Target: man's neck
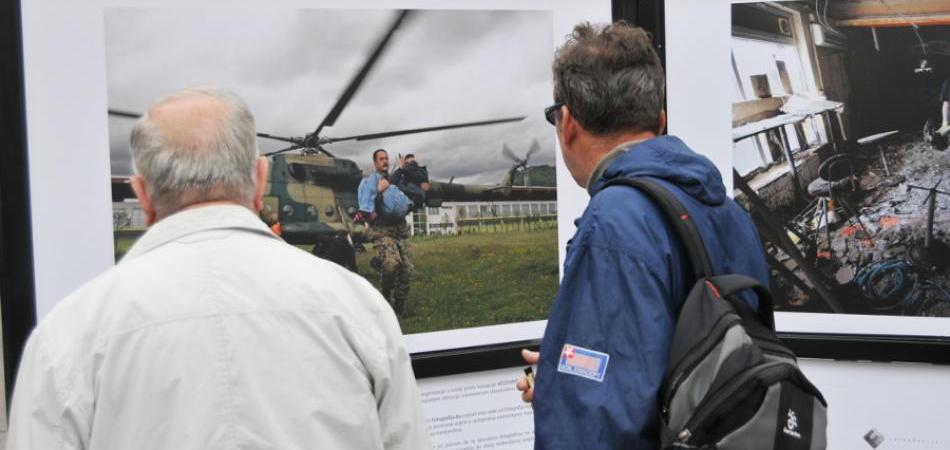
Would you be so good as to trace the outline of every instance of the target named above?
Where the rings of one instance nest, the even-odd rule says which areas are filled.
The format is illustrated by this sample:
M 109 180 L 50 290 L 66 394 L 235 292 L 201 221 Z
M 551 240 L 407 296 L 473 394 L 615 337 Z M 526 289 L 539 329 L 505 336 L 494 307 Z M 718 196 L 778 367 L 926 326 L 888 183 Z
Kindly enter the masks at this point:
M 166 218 L 179 212 L 210 206 L 223 205 L 230 205 L 247 207 L 249 209 L 253 209 L 246 205 L 242 205 L 236 202 L 227 200 L 221 200 L 217 201 L 207 201 L 189 204 L 169 213 L 162 215 L 156 217 L 155 221 L 147 225 L 150 226 Z
M 590 135 L 586 137 L 587 141 L 584 144 L 587 149 L 588 159 L 588 184 L 585 188 L 589 187 L 590 183 L 596 180 L 591 179 L 601 162 L 615 149 L 619 146 L 626 143 L 644 141 L 656 137 L 656 133 L 649 131 L 620 133 L 603 136 L 596 136 Z
M 623 143 L 633 141 L 643 141 L 657 136 L 656 132 L 648 131 L 640 131 L 638 132 L 631 132 L 621 133 L 603 136 L 591 136 L 589 146 L 590 151 L 589 154 L 593 155 L 597 155 L 596 160 L 598 161 L 611 151 Z

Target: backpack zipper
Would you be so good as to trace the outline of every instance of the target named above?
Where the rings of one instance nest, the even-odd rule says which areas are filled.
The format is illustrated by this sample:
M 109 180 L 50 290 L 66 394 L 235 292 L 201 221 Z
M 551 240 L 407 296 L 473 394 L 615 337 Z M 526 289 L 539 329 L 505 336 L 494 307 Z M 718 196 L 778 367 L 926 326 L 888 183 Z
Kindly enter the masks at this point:
M 742 395 L 736 395 L 735 389 L 746 384 L 760 374 L 777 368 L 781 366 L 786 366 L 786 371 L 789 367 L 794 370 L 795 366 L 783 361 L 775 361 L 752 367 L 727 383 L 719 387 L 715 392 L 707 395 L 687 422 L 682 432 L 677 436 L 686 436 L 686 440 L 680 440 L 685 443 L 696 435 L 697 427 L 705 423 L 715 411 L 728 408 L 729 405 L 734 404 L 746 398 L 753 390 L 749 389 Z

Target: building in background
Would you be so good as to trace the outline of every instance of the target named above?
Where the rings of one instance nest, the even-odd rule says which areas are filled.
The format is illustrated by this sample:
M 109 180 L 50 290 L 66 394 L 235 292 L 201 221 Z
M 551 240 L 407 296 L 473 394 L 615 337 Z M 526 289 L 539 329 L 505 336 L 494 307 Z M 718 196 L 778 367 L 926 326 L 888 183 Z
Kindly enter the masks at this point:
M 541 227 L 555 227 L 557 218 L 557 201 L 499 201 L 497 202 L 445 202 L 439 207 L 428 207 L 415 212 L 406 220 L 410 220 L 413 236 L 452 235 L 467 233 L 529 230 Z

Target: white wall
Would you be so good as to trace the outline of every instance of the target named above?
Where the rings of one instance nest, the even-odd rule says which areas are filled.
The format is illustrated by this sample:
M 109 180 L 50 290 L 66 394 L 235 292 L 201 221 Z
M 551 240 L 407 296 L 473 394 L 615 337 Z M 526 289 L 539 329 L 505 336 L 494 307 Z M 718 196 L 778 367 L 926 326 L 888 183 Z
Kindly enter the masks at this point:
M 947 404 L 950 399 L 950 367 L 921 364 L 852 362 L 822 360 L 802 360 L 800 364 L 807 377 L 824 393 L 829 405 L 829 449 L 871 449 L 862 437 L 874 428 L 886 439 L 878 450 L 897 449 L 950 449 L 950 434 L 947 429 L 948 419 Z

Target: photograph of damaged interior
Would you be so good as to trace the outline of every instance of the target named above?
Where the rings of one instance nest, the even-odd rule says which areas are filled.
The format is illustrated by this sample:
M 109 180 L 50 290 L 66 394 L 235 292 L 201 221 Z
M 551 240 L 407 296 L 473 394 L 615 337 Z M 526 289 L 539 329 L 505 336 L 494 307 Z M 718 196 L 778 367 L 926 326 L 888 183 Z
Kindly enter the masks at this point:
M 732 11 L 731 65 L 735 87 L 732 106 L 735 198 L 752 214 L 766 250 L 778 311 L 950 317 L 950 187 L 950 153 L 948 149 L 950 84 L 950 0 L 823 0 L 733 4 Z

